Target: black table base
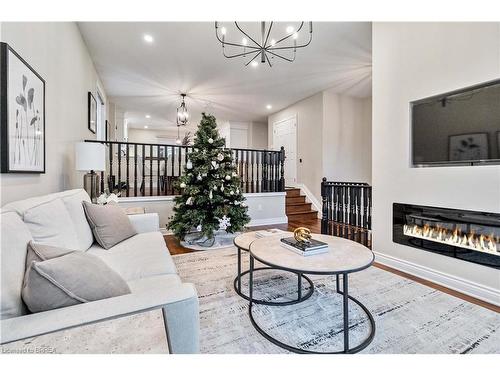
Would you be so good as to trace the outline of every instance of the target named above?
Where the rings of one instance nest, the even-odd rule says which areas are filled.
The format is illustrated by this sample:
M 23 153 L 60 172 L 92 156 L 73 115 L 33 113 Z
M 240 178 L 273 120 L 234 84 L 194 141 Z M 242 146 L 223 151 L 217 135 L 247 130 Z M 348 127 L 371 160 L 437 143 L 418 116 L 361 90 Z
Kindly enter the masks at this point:
M 304 275 L 297 272 L 288 271 L 297 275 L 297 299 L 289 301 L 281 302 L 269 301 L 258 299 L 253 299 L 253 302 L 264 305 L 273 306 L 283 306 L 295 304 L 306 300 L 311 297 L 314 291 L 314 285 L 310 278 Z M 249 274 L 250 270 L 242 272 L 241 269 L 241 248 L 237 246 L 238 252 L 238 273 L 234 281 L 234 289 L 237 294 L 241 297 L 249 301 L 250 297 L 242 292 L 241 281 L 243 275 Z M 309 284 L 309 288 L 306 294 L 302 295 L 302 279 L 306 280 Z M 255 271 L 269 270 L 273 270 L 277 268 L 271 267 L 258 267 L 253 269 Z
M 336 292 L 343 296 L 343 319 L 344 349 L 340 351 L 330 352 L 322 352 L 306 350 L 300 348 L 294 347 L 282 342 L 271 336 L 263 329 L 258 325 L 253 316 L 252 308 L 254 304 L 262 304 L 260 301 L 253 299 L 253 294 L 254 284 L 253 275 L 255 271 L 269 268 L 254 268 L 255 258 L 250 254 L 250 269 L 245 273 L 249 273 L 249 297 L 248 295 L 249 305 L 248 310 L 250 319 L 253 326 L 261 335 L 274 344 L 282 348 L 295 353 L 306 354 L 351 354 L 359 352 L 368 346 L 373 340 L 375 333 L 375 323 L 372 315 L 364 305 L 356 299 L 348 294 L 348 272 L 338 273 L 332 273 L 336 278 Z M 354 348 L 350 348 L 349 341 L 349 316 L 348 303 L 349 299 L 360 307 L 366 315 L 370 324 L 370 332 L 367 338 Z M 302 302 L 300 298 L 300 286 L 299 289 L 299 298 L 286 304 L 294 304 Z M 270 265 L 271 268 L 284 271 L 293 272 L 291 270 Z M 300 276 L 299 280 L 303 277 L 307 278 L 312 285 L 310 279 L 298 272 L 294 272 Z M 340 273 L 342 276 L 342 290 L 340 290 Z M 269 301 L 264 301 L 264 304 L 269 305 Z M 311 287 L 311 295 L 313 288 Z

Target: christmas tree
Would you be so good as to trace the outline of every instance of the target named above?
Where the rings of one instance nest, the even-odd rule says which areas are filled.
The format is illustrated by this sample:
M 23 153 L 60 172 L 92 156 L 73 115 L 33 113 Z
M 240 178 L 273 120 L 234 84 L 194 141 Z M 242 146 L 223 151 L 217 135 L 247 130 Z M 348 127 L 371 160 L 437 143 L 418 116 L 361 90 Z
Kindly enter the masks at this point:
M 248 209 L 241 191 L 240 182 L 233 159 L 231 150 L 225 148 L 225 139 L 220 136 L 217 130 L 216 120 L 214 116 L 203 113 L 200 124 L 196 133 L 192 152 L 188 154 L 188 160 L 184 168 L 184 173 L 179 179 L 176 187 L 182 191 L 181 195 L 175 198 L 174 216 L 167 226 L 178 238 L 183 239 L 189 233 L 196 229 L 208 239 L 212 239 L 216 230 L 223 229 L 230 233 L 234 233 L 243 229 L 250 219 L 247 213 Z

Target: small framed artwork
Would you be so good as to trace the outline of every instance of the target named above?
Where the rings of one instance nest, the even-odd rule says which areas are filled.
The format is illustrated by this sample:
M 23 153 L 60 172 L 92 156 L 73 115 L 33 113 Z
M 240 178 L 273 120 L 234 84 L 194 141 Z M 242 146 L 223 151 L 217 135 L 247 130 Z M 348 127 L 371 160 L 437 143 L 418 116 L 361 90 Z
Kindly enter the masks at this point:
M 45 80 L 17 53 L 6 43 L 0 43 L 0 95 L 1 169 L 1 173 L 45 173 Z
M 449 138 L 449 161 L 461 161 L 480 160 L 487 159 L 489 154 L 488 133 L 468 133 L 470 134 L 451 135 Z
M 95 134 L 96 133 L 97 123 L 97 102 L 95 98 L 91 92 L 88 92 L 88 128 L 91 132 Z

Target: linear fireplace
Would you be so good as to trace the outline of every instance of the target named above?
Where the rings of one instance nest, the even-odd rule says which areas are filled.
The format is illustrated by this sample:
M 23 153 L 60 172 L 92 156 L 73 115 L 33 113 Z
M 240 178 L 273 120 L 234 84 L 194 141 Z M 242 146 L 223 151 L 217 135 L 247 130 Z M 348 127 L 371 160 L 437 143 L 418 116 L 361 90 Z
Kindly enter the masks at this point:
M 409 204 L 393 203 L 393 241 L 397 243 L 487 266 L 500 269 L 500 214 L 414 205 Z

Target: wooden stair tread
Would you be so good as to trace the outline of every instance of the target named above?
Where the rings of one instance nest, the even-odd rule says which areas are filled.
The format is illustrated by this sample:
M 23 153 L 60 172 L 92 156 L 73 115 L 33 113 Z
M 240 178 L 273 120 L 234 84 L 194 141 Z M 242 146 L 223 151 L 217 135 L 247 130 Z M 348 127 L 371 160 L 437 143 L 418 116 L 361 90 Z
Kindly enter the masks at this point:
M 308 205 L 312 203 L 308 202 L 289 202 L 291 203 L 286 203 L 286 206 L 293 206 Z
M 313 214 L 311 213 L 317 214 L 318 212 L 314 210 L 309 210 L 305 211 L 299 211 L 291 213 L 288 214 L 294 215 L 309 214 Z

